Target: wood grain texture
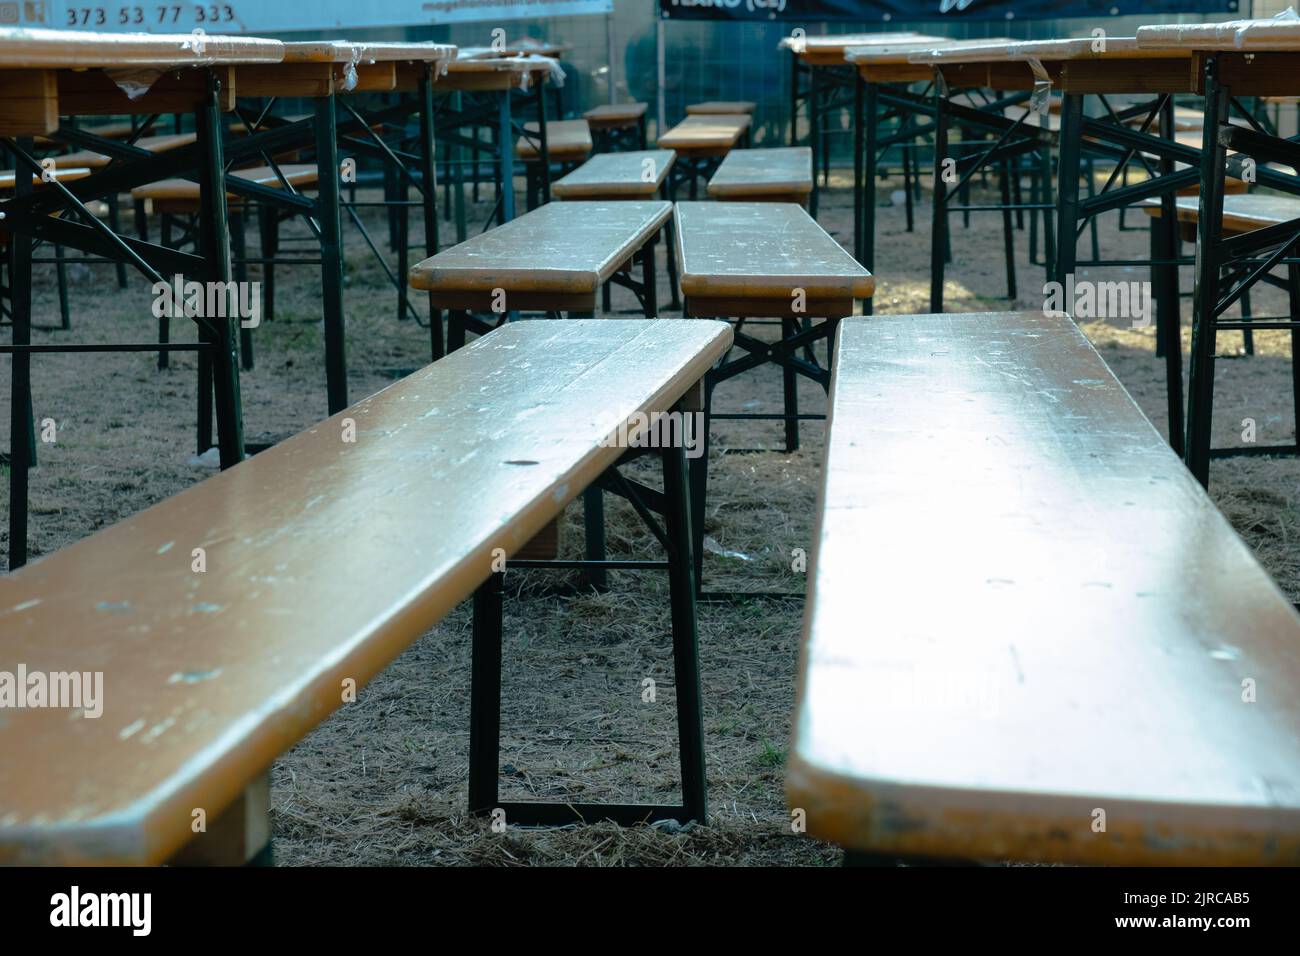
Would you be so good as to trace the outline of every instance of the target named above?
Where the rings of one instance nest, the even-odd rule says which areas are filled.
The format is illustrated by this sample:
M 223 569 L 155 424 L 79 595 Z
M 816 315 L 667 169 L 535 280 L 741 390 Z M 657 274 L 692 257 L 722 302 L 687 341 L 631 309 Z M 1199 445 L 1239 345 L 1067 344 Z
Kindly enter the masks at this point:
M 590 154 L 593 145 L 589 126 L 585 119 L 547 121 L 547 148 L 550 159 L 555 162 L 581 160 Z M 516 142 L 516 154 L 528 162 L 539 158 L 538 144 L 522 134 Z M 524 129 L 536 136 L 538 131 L 538 125 L 534 120 L 524 124 Z
M 181 133 L 179 134 L 165 134 L 143 137 L 136 141 L 135 146 L 155 153 L 160 153 L 192 144 L 196 141 L 195 133 Z M 98 169 L 108 165 L 112 157 L 90 150 L 82 150 L 53 157 L 59 166 L 87 167 L 93 169 Z
M 708 182 L 708 194 L 718 200 L 751 199 L 775 194 L 785 196 L 795 194 L 806 196 L 812 192 L 812 152 L 810 147 L 782 147 L 776 148 L 731 150 Z
M 178 200 L 199 200 L 200 190 L 198 183 L 183 179 L 167 179 L 132 189 L 131 194 L 133 199 Z M 260 166 L 246 169 L 232 170 L 227 173 L 227 179 L 237 178 L 273 188 L 282 188 L 283 184 L 275 170 L 268 166 Z M 318 181 L 318 170 L 316 164 L 282 164 L 279 168 L 285 179 L 293 186 L 312 185 Z M 235 194 L 227 193 L 229 199 L 239 199 Z
M 167 859 L 191 838 L 191 810 L 201 806 L 213 821 L 279 755 L 340 706 L 344 679 L 362 685 L 489 577 L 494 548 L 513 555 L 622 453 L 601 443 L 634 413 L 669 409 L 726 350 L 732 335 L 724 323 L 678 320 L 514 322 L 286 441 L 133 517 L 0 579 L 0 671 L 103 671 L 103 715 L 96 719 L 57 709 L 5 709 L 0 727 L 0 863 L 154 863 Z M 206 548 L 207 572 L 190 571 L 195 547 Z M 341 440 L 348 419 L 355 421 L 356 442 Z
M 552 184 L 552 193 L 558 199 L 615 199 L 632 198 L 653 199 L 658 193 L 675 160 L 675 153 L 669 149 L 602 153 L 594 156 L 577 169 Z
M 594 295 L 606 279 L 661 229 L 673 211 L 670 202 L 615 201 L 601 202 L 577 201 L 546 204 L 495 228 L 449 248 L 415 265 L 409 272 L 412 287 L 437 294 L 441 292 L 479 292 L 502 288 L 509 292 Z
M 777 203 L 715 202 L 679 202 L 675 211 L 681 290 L 687 296 L 703 298 L 771 298 L 789 301 L 795 288 L 803 288 L 809 299 L 869 297 L 874 290 L 874 278 L 798 205 Z
M 806 809 L 808 833 L 850 847 L 884 853 L 1102 864 L 1274 864 L 1300 860 L 1300 618 L 1070 319 L 1033 312 L 971 315 L 883 316 L 842 322 L 809 589 L 787 792 L 790 806 Z M 1256 682 L 1257 702 L 1243 703 L 1243 680 Z M 1095 809 L 1105 810 L 1105 832 L 1092 832 Z

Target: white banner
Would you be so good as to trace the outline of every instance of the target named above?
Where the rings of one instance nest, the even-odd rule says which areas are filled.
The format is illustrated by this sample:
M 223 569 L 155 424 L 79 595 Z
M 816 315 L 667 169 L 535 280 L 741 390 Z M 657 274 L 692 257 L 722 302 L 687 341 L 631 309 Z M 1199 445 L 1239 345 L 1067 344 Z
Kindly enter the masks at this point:
M 20 25 L 108 32 L 189 32 L 199 27 L 209 33 L 246 33 L 250 34 L 437 25 L 612 13 L 612 0 L 369 0 L 311 0 L 303 6 L 281 0 L 234 0 L 218 3 L 170 3 L 148 2 L 89 2 L 74 0 L 0 0 L 0 25 Z

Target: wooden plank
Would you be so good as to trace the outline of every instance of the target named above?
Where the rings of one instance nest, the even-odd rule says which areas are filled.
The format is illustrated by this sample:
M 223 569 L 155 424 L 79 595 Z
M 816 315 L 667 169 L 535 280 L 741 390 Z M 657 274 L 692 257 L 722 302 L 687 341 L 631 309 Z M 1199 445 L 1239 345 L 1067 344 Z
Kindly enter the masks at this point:
M 797 37 L 787 36 L 779 41 L 778 48 L 793 52 L 802 63 L 811 66 L 836 66 L 846 64 L 845 53 L 848 48 L 876 45 L 892 45 L 911 42 L 928 42 L 940 43 L 944 41 L 944 37 L 930 36 L 912 31 L 850 34 L 835 34 Z
M 53 132 L 58 127 L 58 87 L 56 73 L 50 70 L 16 70 L 0 72 L 0 136 L 12 137 L 39 136 Z
M 849 309 L 835 314 L 850 315 L 852 300 L 869 297 L 874 291 L 874 278 L 799 206 L 792 204 L 726 202 L 678 202 L 676 217 L 680 286 L 694 315 L 756 315 L 770 312 L 712 312 L 711 300 L 752 301 L 755 308 L 788 307 L 795 298 L 795 289 L 802 289 L 808 302 L 808 315 L 817 316 L 816 303 L 827 301 L 848 303 Z
M 852 848 L 890 854 L 1102 864 L 1270 864 L 1300 863 L 1300 618 L 1069 317 L 1029 313 L 883 316 L 842 322 L 809 590 L 787 789 L 789 805 L 805 811 L 808 834 Z M 1254 703 L 1243 701 L 1245 681 L 1255 683 Z
M 154 113 L 191 112 L 208 93 L 208 72 L 215 74 L 220 83 L 218 106 L 223 113 L 233 110 L 235 101 L 235 68 L 228 66 L 216 66 L 208 69 L 190 69 L 174 70 L 160 74 L 142 95 L 132 98 L 103 69 L 59 70 L 57 74 L 59 109 L 60 115 L 149 115 Z M 253 95 L 241 90 L 239 95 Z M 240 69 L 255 69 L 259 67 L 243 67 Z
M 671 149 L 681 153 L 717 152 L 721 154 L 734 147 L 751 125 L 752 117 L 743 114 L 723 115 L 698 115 L 691 115 L 659 137 L 657 143 L 660 148 Z
M 0 861 L 9 864 L 156 863 L 170 858 L 190 839 L 194 809 L 216 821 L 256 777 L 429 628 L 486 581 L 497 554 L 513 555 L 623 453 L 607 437 L 639 412 L 666 411 L 727 351 L 732 335 L 724 323 L 676 320 L 514 322 L 286 441 L 97 534 L 0 579 L 0 672 L 103 672 L 102 717 L 51 708 L 7 708 L 0 729 Z M 194 548 L 205 549 L 206 571 L 194 572 Z
M 293 62 L 266 66 L 253 66 L 241 67 L 235 72 L 240 95 L 250 97 L 297 96 L 314 98 L 330 95 L 334 87 L 332 64 L 316 62 Z
M 1300 23 L 1294 20 L 1248 19 L 1214 23 L 1149 25 L 1140 27 L 1136 34 L 1138 45 L 1146 49 L 1180 49 L 1186 51 L 1228 50 L 1233 51 L 1300 51 Z
M 670 150 L 646 150 L 597 154 L 577 169 L 552 184 L 552 194 L 558 199 L 617 199 L 632 198 L 653 199 L 658 193 L 675 160 L 675 153 Z
M 1218 58 L 1220 83 L 1229 88 L 1234 96 L 1261 96 L 1292 93 L 1296 88 L 1296 78 L 1300 71 L 1300 52 L 1261 52 L 1239 53 L 1222 52 L 1214 54 Z M 1204 63 L 1207 53 L 1194 53 L 1192 60 L 1196 81 L 1195 92 L 1204 94 Z
M 453 59 L 457 55 L 457 46 L 435 43 L 368 42 L 358 43 L 341 40 L 321 40 L 284 43 L 284 62 L 327 62 L 359 65 L 366 64 L 405 62 L 430 62 Z
M 471 293 L 474 301 L 487 300 L 496 288 L 506 291 L 506 309 L 528 308 L 521 303 L 536 295 L 577 296 L 583 304 L 568 307 L 591 310 L 601 285 L 640 248 L 664 226 L 672 212 L 672 203 L 660 201 L 569 201 L 545 204 L 515 219 L 447 249 L 411 268 L 410 286 L 430 292 L 435 306 L 446 301 L 446 308 L 465 307 L 454 293 Z
M 732 150 L 722 162 L 708 184 L 708 194 L 718 200 L 755 200 L 771 197 L 799 197 L 789 201 L 804 202 L 812 190 L 812 150 L 807 147 L 782 147 L 778 148 Z
M 197 137 L 194 133 L 154 135 L 140 138 L 134 145 L 140 148 L 156 153 L 164 152 L 194 143 Z M 93 169 L 98 169 L 108 165 L 111 157 L 88 149 L 53 157 L 59 166 L 80 167 L 84 166 Z
M 593 146 L 589 127 L 585 119 L 547 121 L 547 145 L 549 158 L 556 163 L 584 159 L 590 154 Z M 538 157 L 538 146 L 526 136 L 521 135 L 515 145 L 516 155 L 527 161 L 535 161 Z M 533 120 L 524 124 L 524 130 L 536 135 L 539 125 Z
M 88 167 L 72 168 L 55 167 L 52 172 L 53 178 L 60 182 L 66 182 L 84 178 L 90 175 L 91 171 Z M 0 190 L 7 191 L 13 190 L 16 182 L 16 170 L 0 170 Z M 34 186 L 39 188 L 47 182 L 42 175 L 32 174 L 31 179 Z
M 131 189 L 132 199 L 148 199 L 166 201 L 186 200 L 197 203 L 200 196 L 199 183 L 184 179 L 167 179 Z M 273 169 L 267 165 L 245 169 L 232 170 L 227 173 L 227 179 L 237 178 L 273 188 L 282 188 L 283 184 Z M 285 178 L 292 186 L 314 185 L 318 180 L 318 167 L 314 164 L 284 164 L 279 167 Z M 232 193 L 228 193 L 228 201 L 242 199 Z
M 1225 195 L 1223 205 L 1222 229 L 1229 233 L 1244 233 L 1268 226 L 1300 219 L 1300 198 L 1253 193 L 1251 194 Z M 1195 224 L 1199 222 L 1199 196 L 1193 195 L 1176 199 L 1176 214 L 1179 222 Z M 1149 215 L 1159 218 L 1162 212 L 1159 200 L 1145 200 L 1140 204 Z
M 686 115 L 737 115 L 741 114 L 752 115 L 758 105 L 752 101 L 708 101 L 689 105 L 685 109 Z
M 642 102 L 615 104 L 602 104 L 586 111 L 583 115 L 592 129 L 624 128 L 636 125 L 646 113 L 649 104 Z
M 274 63 L 282 60 L 284 44 L 280 41 L 255 37 L 206 34 L 200 37 L 190 33 L 167 34 L 107 33 L 37 29 L 24 27 L 0 27 L 0 70 L 61 68 L 78 69 L 107 68 L 118 69 L 137 68 L 168 69 L 239 63 Z

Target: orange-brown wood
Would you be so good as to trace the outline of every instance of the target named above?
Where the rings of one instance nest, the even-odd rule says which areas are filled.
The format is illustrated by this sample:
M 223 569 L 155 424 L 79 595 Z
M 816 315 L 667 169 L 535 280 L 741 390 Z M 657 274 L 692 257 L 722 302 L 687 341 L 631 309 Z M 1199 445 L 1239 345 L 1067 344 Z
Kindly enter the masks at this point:
M 50 171 L 50 175 L 57 181 L 64 182 L 85 178 L 91 174 L 91 170 L 85 167 L 77 168 L 70 168 L 56 167 Z M 16 170 L 0 170 L 0 190 L 7 191 L 13 190 L 16 182 Z M 32 174 L 31 179 L 34 186 L 39 187 L 49 182 L 41 175 Z
M 851 848 L 887 854 L 1095 864 L 1297 864 L 1300 854 L 1300 618 L 1069 317 L 1029 313 L 967 315 L 883 315 L 841 323 L 808 590 L 799 683 L 786 787 L 789 806 L 804 811 L 808 834 Z
M 744 114 L 698 114 L 688 116 L 681 122 L 658 138 L 657 145 L 661 148 L 674 150 L 680 154 L 694 156 L 709 156 L 724 155 L 735 146 L 750 127 L 753 118 Z
M 166 69 L 222 64 L 255 62 L 272 63 L 281 61 L 284 45 L 277 40 L 243 36 L 219 35 L 123 33 L 105 33 L 40 29 L 23 27 L 0 27 L 0 70 L 59 68 L 84 69 Z
M 648 104 L 643 102 L 617 104 L 602 104 L 586 111 L 583 115 L 588 122 L 591 129 L 600 129 L 623 128 L 636 125 L 647 111 Z
M 270 765 L 429 628 L 488 578 L 499 555 L 512 556 L 623 453 L 608 437 L 637 414 L 669 410 L 729 348 L 732 333 L 724 323 L 677 320 L 512 322 L 306 431 L 147 510 L 0 579 L 0 672 L 101 672 L 101 717 L 72 709 L 6 708 L 0 736 L 0 862 L 11 864 L 155 863 L 167 860 L 191 840 L 195 809 L 216 821 Z M 201 547 L 206 570 L 194 570 Z
M 217 101 L 220 110 L 227 112 L 233 109 L 236 97 L 235 68 L 227 64 L 203 68 L 171 69 L 154 77 L 147 72 L 144 79 L 153 81 L 146 92 L 133 98 L 119 85 L 110 73 L 100 69 L 60 70 L 57 75 L 59 109 L 60 115 L 150 115 L 157 113 L 192 112 L 208 93 L 208 73 L 215 75 L 220 84 Z M 251 95 L 241 91 L 239 95 Z
M 944 38 L 911 31 L 854 34 L 837 34 L 795 37 L 791 36 L 783 37 L 778 44 L 779 48 L 793 52 L 801 62 L 813 66 L 836 66 L 846 64 L 845 51 L 852 47 L 879 45 L 894 45 L 905 43 L 928 41 L 935 43 L 943 42 Z
M 742 114 L 753 115 L 757 105 L 754 101 L 708 101 L 689 105 L 685 109 L 686 115 L 735 115 Z
M 547 121 L 547 147 L 550 160 L 556 162 L 571 162 L 584 160 L 591 152 L 593 146 L 588 122 L 584 119 Z M 526 136 L 521 136 L 516 144 L 516 155 L 527 161 L 535 161 L 538 157 L 538 144 Z M 525 123 L 524 129 L 535 136 L 539 130 L 536 121 Z
M 154 153 L 164 152 L 194 143 L 196 139 L 195 133 L 181 133 L 179 134 L 163 134 L 139 138 L 134 145 Z M 53 157 L 59 167 L 87 167 L 93 169 L 99 169 L 109 164 L 111 157 L 94 151 L 84 150 Z
M 1258 193 L 1224 195 L 1222 229 L 1228 233 L 1240 233 L 1249 232 L 1268 226 L 1300 219 L 1300 198 Z M 1194 224 L 1199 223 L 1199 198 L 1195 196 L 1180 197 L 1176 201 L 1176 212 L 1178 220 L 1183 223 Z M 1162 212 L 1159 200 L 1145 200 L 1141 204 L 1147 214 L 1159 218 Z
M 58 126 L 58 88 L 56 72 L 49 70 L 0 71 L 0 135 L 13 137 L 38 136 L 53 132 Z
M 183 179 L 168 179 L 134 188 L 131 192 L 132 198 L 168 202 L 179 201 L 197 203 L 200 197 L 199 183 Z M 227 179 L 237 178 L 272 188 L 283 188 L 283 182 L 274 169 L 268 166 L 229 171 Z M 295 186 L 314 185 L 318 180 L 318 167 L 314 164 L 284 164 L 278 168 L 290 185 Z M 242 198 L 228 192 L 228 201 L 236 201 Z

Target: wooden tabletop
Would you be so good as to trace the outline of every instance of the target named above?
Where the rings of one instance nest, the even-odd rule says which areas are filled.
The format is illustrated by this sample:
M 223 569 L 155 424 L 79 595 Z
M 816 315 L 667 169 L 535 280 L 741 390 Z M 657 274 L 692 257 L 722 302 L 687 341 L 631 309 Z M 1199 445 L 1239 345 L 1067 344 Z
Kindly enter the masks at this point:
M 853 318 L 841 324 L 818 524 L 815 532 L 787 792 L 789 805 L 806 810 L 808 834 L 849 847 L 883 853 L 1104 864 L 1300 863 L 1300 618 L 1069 317 L 1034 313 Z M 1243 681 L 1254 681 L 1254 703 L 1243 702 Z
M 769 298 L 790 300 L 794 288 L 804 288 L 807 298 L 868 298 L 874 290 L 874 278 L 798 205 L 785 203 L 705 202 L 679 202 L 675 209 L 682 293 L 703 298 Z
M 697 114 L 687 116 L 684 120 L 658 138 L 657 143 L 660 147 L 682 151 L 716 149 L 728 149 L 734 146 L 751 125 L 752 119 L 749 115 L 727 115 Z
M 167 179 L 131 189 L 132 199 L 179 200 L 198 200 L 200 193 L 198 183 L 184 179 Z M 273 188 L 282 188 L 283 184 L 275 170 L 268 166 L 260 166 L 251 168 L 228 171 L 227 180 L 237 178 Z M 278 168 L 289 184 L 294 186 L 313 184 L 318 180 L 318 167 L 314 164 L 283 164 Z
M 1136 38 L 1141 47 L 1150 49 L 1175 48 L 1190 51 L 1204 50 L 1269 51 L 1300 51 L 1300 20 L 1256 19 L 1197 24 L 1162 24 L 1139 27 Z
M 486 292 L 498 288 L 514 291 L 566 294 L 594 294 L 605 280 L 653 235 L 657 234 L 673 211 L 671 203 L 660 201 L 563 202 L 545 204 L 515 219 L 447 249 L 411 268 L 410 283 L 417 290 Z
M 547 143 L 548 155 L 552 161 L 563 161 L 586 157 L 591 152 L 593 144 L 588 123 L 585 119 L 547 121 Z M 528 136 L 520 136 L 516 144 L 516 154 L 526 159 L 535 159 L 539 156 L 538 148 L 540 144 Z M 524 129 L 536 136 L 539 125 L 533 120 L 524 125 Z
M 876 33 L 840 34 L 794 37 L 783 37 L 777 47 L 790 51 L 806 64 L 817 66 L 839 65 L 845 62 L 844 55 L 847 48 L 859 46 L 907 43 L 919 40 L 942 42 L 945 38 L 912 31 L 897 31 Z
M 732 337 L 726 324 L 683 320 L 513 322 L 285 442 L 74 545 L 0 579 L 0 670 L 103 672 L 102 717 L 57 709 L 6 709 L 0 730 L 0 863 L 158 863 L 191 838 L 192 808 L 205 808 L 209 822 L 257 775 L 340 705 L 345 679 L 362 686 L 431 625 L 468 597 L 491 574 L 494 548 L 512 556 L 623 452 L 605 439 L 636 413 L 668 410 L 726 350 Z M 206 549 L 206 572 L 191 572 L 195 547 Z M 344 418 L 355 421 L 356 442 L 343 442 Z
M 1035 41 L 991 40 L 941 46 L 909 54 L 909 61 L 915 63 L 984 63 L 1018 61 L 1033 59 L 1057 61 L 1077 60 L 1136 59 L 1166 58 L 1185 59 L 1188 55 L 1187 51 L 1171 50 L 1156 50 L 1140 47 L 1135 37 L 1107 37 L 1103 40 L 1099 38 L 1083 38 Z
M 163 68 L 197 65 L 281 62 L 284 44 L 277 40 L 241 36 L 205 35 L 200 39 L 191 34 L 102 33 L 5 27 L 0 27 L 0 69 L 29 68 L 37 69 L 146 67 Z
M 887 65 L 908 63 L 911 55 L 924 54 L 934 50 L 957 48 L 967 46 L 984 46 L 1002 42 L 1011 43 L 1010 38 L 987 38 L 975 40 L 955 40 L 923 36 L 911 41 L 885 44 L 876 44 L 850 47 L 845 50 L 844 55 L 846 61 L 853 64 Z
M 812 190 L 812 152 L 810 147 L 782 147 L 774 148 L 732 150 L 722 162 L 708 184 L 708 194 L 717 199 L 741 199 L 759 194 L 810 194 Z
M 358 43 L 341 41 L 306 41 L 285 43 L 284 63 L 302 62 L 333 63 L 421 62 L 449 60 L 456 56 L 457 48 L 452 45 L 431 43 Z
M 559 199 L 574 199 L 593 198 L 610 199 L 618 197 L 651 199 L 657 194 L 675 159 L 675 153 L 670 150 L 645 150 L 605 153 L 597 154 L 575 170 L 552 184 L 552 194 Z
M 1225 232 L 1236 233 L 1251 231 L 1268 226 L 1300 219 L 1300 198 L 1256 193 L 1225 195 L 1223 203 L 1222 226 Z M 1178 197 L 1176 204 L 1176 211 L 1179 221 L 1191 223 L 1199 222 L 1199 196 Z M 1160 199 L 1144 200 L 1141 204 L 1149 215 L 1159 217 L 1161 213 Z
M 689 105 L 685 109 L 686 115 L 724 115 L 753 114 L 757 105 L 754 101 L 706 101 Z

